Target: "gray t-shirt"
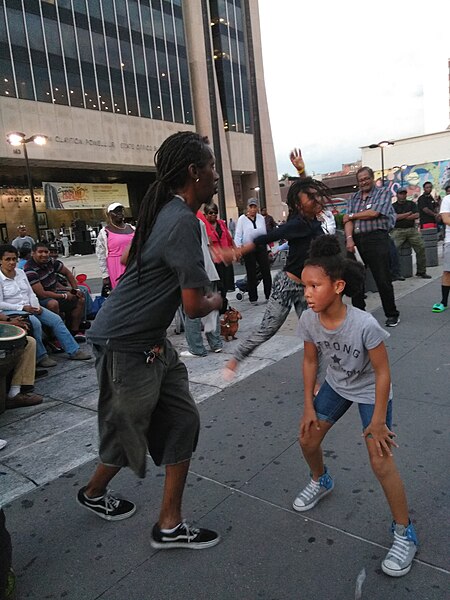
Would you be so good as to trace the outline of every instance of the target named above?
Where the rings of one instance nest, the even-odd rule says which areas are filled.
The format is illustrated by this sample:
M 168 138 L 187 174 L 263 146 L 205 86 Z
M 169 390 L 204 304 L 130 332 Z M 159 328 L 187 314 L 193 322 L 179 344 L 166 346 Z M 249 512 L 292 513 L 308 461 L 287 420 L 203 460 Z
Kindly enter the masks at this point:
M 35 242 L 31 236 L 26 235 L 26 236 L 21 237 L 21 236 L 16 237 L 12 242 L 12 245 L 19 251 L 23 249 L 21 248 L 27 247 L 31 251 L 33 246 Z
M 181 301 L 181 289 L 210 287 L 210 282 L 205 271 L 201 240 L 199 221 L 190 208 L 179 197 L 175 197 L 162 208 L 157 218 L 152 231 L 142 250 L 140 279 L 139 281 L 136 261 L 129 266 L 118 284 L 100 310 L 88 333 L 89 340 L 98 345 L 106 345 L 112 349 L 120 351 L 146 351 L 156 344 L 161 343 Z
M 375 374 L 369 359 L 368 351 L 375 348 L 390 336 L 379 324 L 371 314 L 360 310 L 347 304 L 347 314 L 341 326 L 335 330 L 328 330 L 320 323 L 319 314 L 310 309 L 303 312 L 299 322 L 299 335 L 305 341 L 314 343 L 318 350 L 319 360 L 326 369 L 326 381 L 336 392 L 349 401 L 370 404 L 375 404 Z M 389 396 L 392 397 L 392 389 Z

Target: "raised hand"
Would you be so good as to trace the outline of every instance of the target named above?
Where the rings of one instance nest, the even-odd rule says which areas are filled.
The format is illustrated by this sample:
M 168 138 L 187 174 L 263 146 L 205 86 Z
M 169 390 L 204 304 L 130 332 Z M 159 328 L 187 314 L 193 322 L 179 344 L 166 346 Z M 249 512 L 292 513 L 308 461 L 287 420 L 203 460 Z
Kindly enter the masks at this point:
M 305 176 L 305 164 L 302 157 L 301 150 L 297 148 L 296 148 L 290 152 L 290 158 L 291 162 L 296 169 L 298 174 L 300 177 Z

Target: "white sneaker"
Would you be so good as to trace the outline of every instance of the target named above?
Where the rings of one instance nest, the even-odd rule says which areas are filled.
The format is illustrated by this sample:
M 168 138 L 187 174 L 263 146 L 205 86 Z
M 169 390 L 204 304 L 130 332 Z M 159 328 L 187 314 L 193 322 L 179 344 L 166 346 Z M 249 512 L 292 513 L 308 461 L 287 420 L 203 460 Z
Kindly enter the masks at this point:
M 333 490 L 334 486 L 334 481 L 328 473 L 326 467 L 324 473 L 317 482 L 312 479 L 310 481 L 304 489 L 299 492 L 293 503 L 294 510 L 301 512 L 312 509 L 319 501 Z
M 393 577 L 400 577 L 407 574 L 411 568 L 413 560 L 417 550 L 417 536 L 414 527 L 411 523 L 407 527 L 394 523 L 392 525 L 392 531 L 394 535 L 394 541 L 381 566 L 384 573 Z
M 4 448 L 7 444 L 7 441 L 2 439 L 0 439 L 0 450 Z
M 185 351 L 180 352 L 179 356 L 183 358 L 193 358 L 191 357 L 198 358 L 203 357 L 203 355 L 199 355 L 191 353 L 189 350 L 185 350 Z

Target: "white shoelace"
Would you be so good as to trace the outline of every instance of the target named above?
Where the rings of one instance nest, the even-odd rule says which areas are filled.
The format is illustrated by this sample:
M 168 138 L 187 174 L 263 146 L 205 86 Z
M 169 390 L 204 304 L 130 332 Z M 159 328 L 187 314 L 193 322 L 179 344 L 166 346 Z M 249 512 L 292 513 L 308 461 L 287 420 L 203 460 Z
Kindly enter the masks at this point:
M 120 500 L 112 495 L 111 491 L 107 491 L 104 497 L 105 506 L 107 511 L 109 512 L 113 512 L 116 508 L 118 508 L 120 504 Z
M 387 558 L 388 560 L 393 559 L 399 562 L 399 563 L 403 563 L 407 557 L 409 552 L 411 542 L 405 537 L 400 535 L 396 532 L 394 532 L 394 541 L 392 546 L 388 554 Z
M 317 493 L 320 489 L 320 483 L 315 481 L 311 479 L 309 483 L 299 495 L 299 499 L 306 500 L 305 504 L 309 502 Z

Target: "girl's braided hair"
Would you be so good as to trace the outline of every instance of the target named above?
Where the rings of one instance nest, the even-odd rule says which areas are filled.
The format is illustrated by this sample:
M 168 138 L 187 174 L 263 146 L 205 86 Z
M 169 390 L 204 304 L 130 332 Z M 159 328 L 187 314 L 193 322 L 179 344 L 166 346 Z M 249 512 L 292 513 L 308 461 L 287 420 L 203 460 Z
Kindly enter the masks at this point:
M 287 195 L 287 203 L 289 212 L 288 219 L 298 214 L 299 198 L 299 193 L 303 192 L 308 194 L 313 190 L 318 196 L 317 202 L 324 208 L 327 203 L 331 201 L 332 192 L 328 186 L 320 181 L 314 179 L 310 177 L 296 179 L 291 185 Z
M 188 168 L 192 163 L 198 167 L 204 167 L 211 158 L 211 151 L 208 138 L 189 131 L 183 131 L 172 135 L 163 142 L 155 155 L 156 179 L 149 187 L 141 203 L 137 225 L 134 237 L 130 248 L 127 266 L 136 259 L 139 274 L 141 266 L 142 251 L 145 243 L 151 233 L 159 213 L 164 206 L 173 199 L 176 190 L 185 184 L 189 176 Z
M 309 255 L 309 259 L 305 260 L 305 266 L 315 266 L 320 267 L 331 280 L 334 281 L 341 279 L 345 281 L 344 295 L 352 297 L 362 290 L 365 278 L 365 270 L 362 264 L 353 259 L 346 258 L 336 235 L 324 235 L 315 239 L 311 244 Z

